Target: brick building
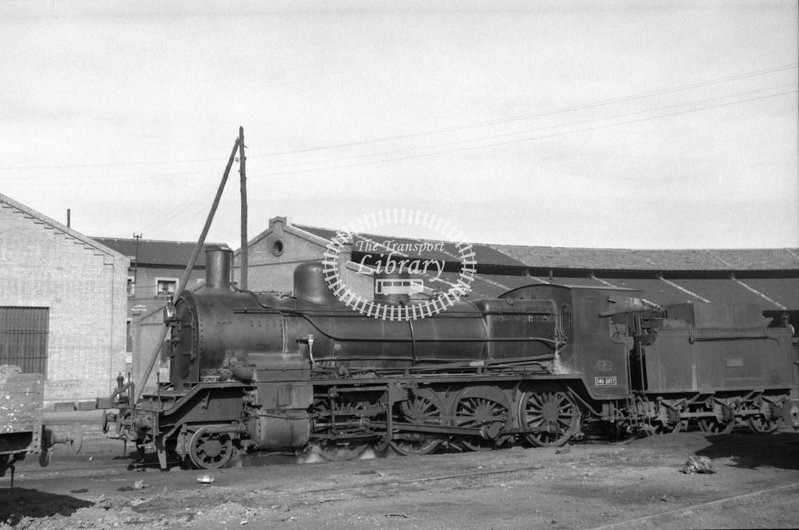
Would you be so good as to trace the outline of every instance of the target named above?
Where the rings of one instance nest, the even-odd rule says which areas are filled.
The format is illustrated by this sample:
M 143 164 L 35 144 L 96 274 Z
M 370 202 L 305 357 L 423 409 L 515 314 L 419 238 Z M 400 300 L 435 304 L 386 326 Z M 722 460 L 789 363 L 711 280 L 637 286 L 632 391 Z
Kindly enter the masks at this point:
M 55 402 L 88 403 L 108 395 L 119 373 L 125 370 L 126 316 L 127 304 L 126 287 L 129 262 L 127 257 L 0 193 L 0 322 L 0 364 L 17 364 L 25 371 L 45 374 L 45 407 L 51 407 Z
M 115 238 L 93 237 L 94 240 L 128 257 L 131 264 L 127 271 L 126 356 L 125 373 L 130 375 L 134 382 L 139 383 L 148 362 L 158 344 L 164 327 L 162 311 L 169 299 L 177 291 L 180 280 L 196 246 L 195 242 L 166 241 L 135 238 Z M 187 289 L 194 289 L 203 285 L 205 280 L 205 252 L 202 251 L 189 277 Z M 154 387 L 156 376 L 154 372 L 150 377 L 148 388 Z M 220 245 L 217 243 L 209 243 L 208 245 Z

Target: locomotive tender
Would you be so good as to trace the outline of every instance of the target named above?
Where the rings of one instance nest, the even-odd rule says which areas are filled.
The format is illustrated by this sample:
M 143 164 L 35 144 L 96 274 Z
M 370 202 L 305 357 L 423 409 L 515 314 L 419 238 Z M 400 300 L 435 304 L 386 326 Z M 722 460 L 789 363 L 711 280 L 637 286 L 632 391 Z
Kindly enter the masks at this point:
M 170 380 L 135 404 L 120 386 L 119 412 L 107 419 L 115 421 L 117 434 L 143 448 L 154 446 L 163 469 L 169 452 L 201 469 L 225 466 L 237 451 L 301 451 L 313 446 L 329 458 L 357 456 L 369 445 L 406 454 L 426 454 L 443 445 L 461 450 L 478 450 L 521 441 L 537 446 L 560 446 L 592 426 L 605 426 L 618 433 L 641 429 L 652 432 L 668 432 L 696 425 L 706 432 L 725 432 L 744 423 L 757 433 L 771 432 L 780 426 L 799 427 L 799 407 L 796 400 L 796 350 L 789 327 L 767 327 L 758 307 L 679 304 L 660 308 L 635 297 L 640 293 L 628 289 L 532 285 L 512 290 L 495 299 L 463 300 L 437 315 L 409 321 L 381 320 L 361 315 L 340 302 L 327 287 L 321 263 L 302 264 L 295 269 L 293 298 L 235 290 L 230 283 L 232 251 L 214 247 L 206 253 L 206 286 L 194 292 L 185 291 L 164 313 L 169 330 Z

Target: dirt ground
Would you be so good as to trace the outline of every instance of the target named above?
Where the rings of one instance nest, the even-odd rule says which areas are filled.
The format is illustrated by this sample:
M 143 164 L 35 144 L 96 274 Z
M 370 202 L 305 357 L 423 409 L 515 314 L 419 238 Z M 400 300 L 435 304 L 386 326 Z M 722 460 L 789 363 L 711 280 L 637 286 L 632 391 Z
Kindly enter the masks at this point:
M 132 459 L 122 456 L 122 442 L 104 439 L 98 431 L 88 433 L 80 456 L 63 447 L 56 450 L 50 467 L 40 469 L 34 456 L 18 465 L 14 489 L 8 489 L 8 475 L 0 481 L 0 528 L 39 529 L 189 528 L 194 529 L 245 528 L 626 528 L 799 528 L 799 434 L 786 433 L 764 436 L 741 434 L 708 436 L 695 432 L 634 439 L 612 444 L 586 442 L 561 448 L 516 448 L 475 453 L 455 453 L 413 457 L 365 455 L 362 459 L 346 462 L 321 462 L 311 453 L 302 464 L 289 457 L 249 456 L 238 459 L 233 467 L 212 472 L 127 468 Z M 714 472 L 709 474 L 681 472 L 689 457 L 707 457 Z M 211 484 L 197 482 L 206 475 Z

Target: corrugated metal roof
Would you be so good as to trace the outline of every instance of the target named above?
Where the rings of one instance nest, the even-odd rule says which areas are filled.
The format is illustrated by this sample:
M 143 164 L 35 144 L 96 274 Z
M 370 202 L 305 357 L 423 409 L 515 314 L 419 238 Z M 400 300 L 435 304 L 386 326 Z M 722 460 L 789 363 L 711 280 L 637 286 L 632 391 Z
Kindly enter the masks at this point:
M 95 241 L 129 257 L 133 263 L 134 256 L 137 256 L 139 265 L 167 266 L 179 266 L 184 267 L 188 264 L 197 242 L 160 241 L 140 239 L 137 253 L 136 243 L 135 239 L 92 237 Z M 205 251 L 199 254 L 196 267 L 205 267 Z M 211 246 L 228 246 L 220 243 L 205 243 L 204 248 Z
M 478 264 L 485 265 L 553 269 L 616 270 L 645 271 L 706 271 L 799 270 L 799 249 L 698 249 L 656 250 L 552 247 L 472 243 Z M 364 243 L 352 245 L 355 252 L 367 241 L 382 243 L 388 240 L 398 243 L 410 244 L 426 240 L 379 235 L 362 234 L 355 239 Z M 328 240 L 336 234 L 335 230 L 303 225 L 291 225 L 300 229 Z M 441 242 L 444 249 L 442 254 L 430 255 L 435 259 L 458 257 L 458 250 L 452 242 Z
M 525 264 L 530 267 L 605 270 L 677 271 L 786 270 L 799 270 L 799 249 L 780 249 L 660 250 L 601 249 L 526 246 L 510 245 L 491 245 L 496 249 Z
M 495 249 L 524 264 L 529 267 L 557 269 L 611 269 L 618 268 L 623 262 L 626 269 L 645 270 L 652 268 L 654 264 L 628 250 L 620 250 L 610 253 L 603 249 L 572 248 L 508 245 L 492 245 Z
M 740 282 L 762 294 L 762 295 L 775 302 L 774 306 L 782 310 L 782 308 L 795 309 L 799 308 L 799 282 L 794 279 L 776 278 L 762 278 L 754 279 L 748 278 L 739 281 Z
M 569 286 L 590 287 L 608 287 L 608 285 L 602 281 L 595 278 L 575 277 L 560 277 L 556 276 L 551 279 L 551 283 L 559 285 Z
M 355 234 L 352 249 L 355 253 L 387 252 L 387 248 L 381 245 L 385 243 L 404 245 L 411 245 L 422 242 L 429 242 L 441 245 L 441 252 L 435 251 L 424 251 L 424 258 L 435 259 L 445 259 L 449 261 L 460 261 L 460 251 L 454 243 L 445 241 L 399 237 L 373 234 Z M 505 254 L 486 244 L 470 243 L 475 255 L 475 259 L 479 264 L 515 267 L 525 267 L 524 263 Z M 337 234 L 335 230 L 303 225 L 292 225 L 294 227 L 330 241 Z
M 764 276 L 781 271 L 792 271 L 799 275 L 799 249 L 710 249 L 664 250 L 602 249 L 480 244 L 473 244 L 478 268 L 471 297 L 494 297 L 508 290 L 540 281 L 573 286 L 597 286 L 610 285 L 643 291 L 646 298 L 658 304 L 708 300 L 712 302 L 756 302 L 765 310 L 799 307 L 799 282 L 794 278 L 750 279 L 752 275 Z M 458 262 L 458 251 L 453 243 L 443 242 L 443 251 L 430 253 L 429 258 Z M 393 242 L 410 244 L 424 240 L 363 235 L 357 241 Z M 294 224 L 299 229 L 325 239 L 331 238 L 337 233 L 333 230 Z M 709 274 L 732 273 L 738 271 L 748 273 L 743 281 L 728 278 L 698 279 Z M 519 276 L 486 274 L 490 272 L 518 272 Z M 457 274 L 447 273 L 444 277 L 451 281 L 457 281 Z M 553 278 L 539 274 L 547 270 L 556 272 Z M 587 274 L 581 277 L 570 277 L 568 271 Z M 595 271 L 600 278 L 587 277 Z M 654 278 L 662 272 L 667 278 Z M 358 245 L 354 244 L 353 251 L 358 253 Z
M 765 300 L 757 296 L 743 287 L 733 280 L 729 279 L 680 279 L 678 280 L 671 280 L 676 284 L 696 294 L 712 303 L 756 303 L 763 309 L 776 309 L 772 304 L 768 304 Z
M 675 303 L 689 301 L 697 301 L 697 299 L 682 291 L 668 282 L 658 279 L 621 278 L 615 277 L 613 278 L 602 278 L 615 286 L 642 291 L 642 296 L 648 300 L 658 304 Z
M 732 269 L 739 270 L 790 270 L 799 268 L 799 249 L 740 249 L 736 250 L 708 250 L 709 253 Z

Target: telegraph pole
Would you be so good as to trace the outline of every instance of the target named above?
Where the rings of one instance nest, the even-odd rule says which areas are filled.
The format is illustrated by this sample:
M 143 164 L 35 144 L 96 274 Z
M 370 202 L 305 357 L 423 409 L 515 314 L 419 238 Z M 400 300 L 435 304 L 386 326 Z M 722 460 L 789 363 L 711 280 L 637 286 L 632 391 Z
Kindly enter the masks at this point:
M 134 231 L 133 237 L 135 241 L 134 272 L 134 276 L 133 280 L 134 290 L 137 283 L 138 256 L 140 241 L 142 238 L 142 233 L 135 233 Z
M 240 277 L 239 288 L 243 290 L 248 290 L 248 249 L 247 222 L 248 214 L 245 164 L 246 158 L 245 153 L 244 134 L 243 127 L 240 126 L 238 144 L 239 149 L 241 208 L 241 223 L 240 270 Z
M 239 148 L 239 137 L 235 142 L 212 204 L 202 231 L 188 263 L 179 282 L 173 297 L 177 300 L 188 283 L 190 275 L 203 248 L 207 234 L 210 228 L 217 209 L 237 152 Z M 149 378 L 167 335 L 169 327 L 164 325 L 161 335 L 135 390 L 134 402 L 138 401 Z

